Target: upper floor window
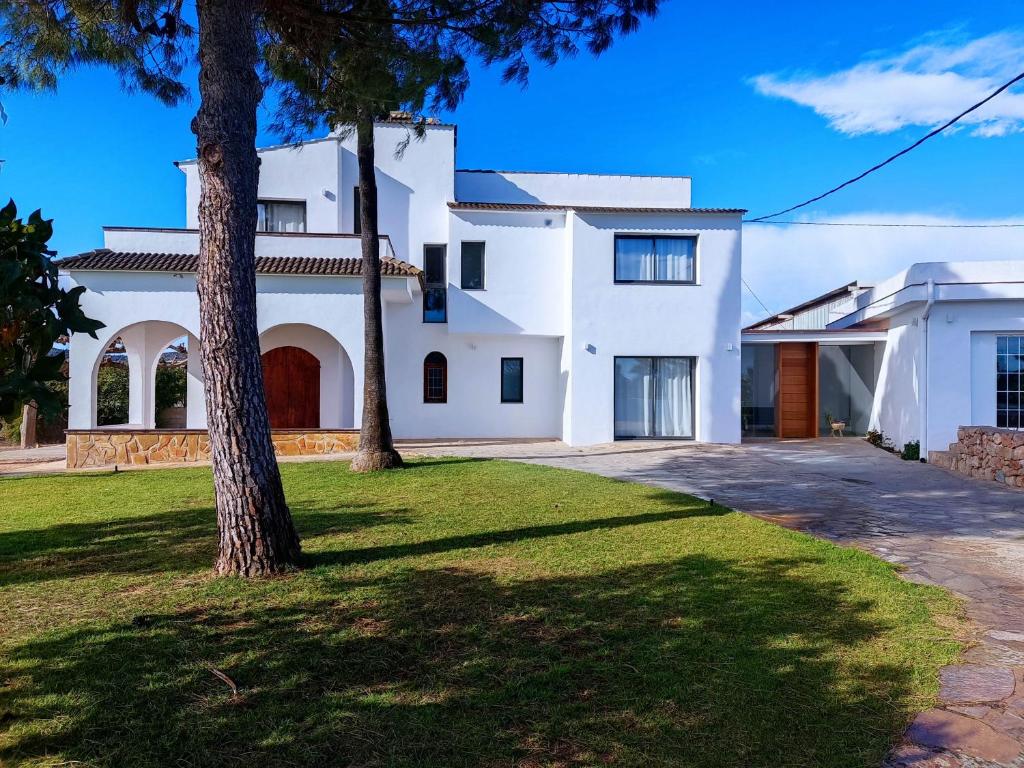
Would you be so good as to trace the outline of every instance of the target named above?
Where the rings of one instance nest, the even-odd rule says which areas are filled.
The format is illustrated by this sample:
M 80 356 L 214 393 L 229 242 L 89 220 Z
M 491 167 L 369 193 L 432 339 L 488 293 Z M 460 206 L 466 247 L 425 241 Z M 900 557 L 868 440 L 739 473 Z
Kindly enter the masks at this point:
M 1024 336 L 1014 335 L 1010 336 L 997 336 L 996 383 L 996 427 L 1016 429 L 1024 427 L 1024 352 Z
M 447 360 L 442 353 L 435 351 L 428 354 L 424 361 L 424 403 L 447 403 Z
M 446 306 L 447 290 L 446 267 L 446 245 L 424 245 L 424 271 L 425 283 L 423 301 L 423 323 L 447 323 L 447 310 Z
M 659 283 L 692 284 L 696 282 L 696 236 L 615 235 L 615 283 Z
M 361 234 L 361 198 L 359 185 L 358 186 L 353 187 L 353 194 L 352 198 L 353 204 L 353 234 Z
M 257 202 L 258 217 L 257 230 L 261 232 L 306 232 L 306 202 L 261 200 Z
M 468 290 L 484 290 L 484 242 L 461 242 L 461 288 Z

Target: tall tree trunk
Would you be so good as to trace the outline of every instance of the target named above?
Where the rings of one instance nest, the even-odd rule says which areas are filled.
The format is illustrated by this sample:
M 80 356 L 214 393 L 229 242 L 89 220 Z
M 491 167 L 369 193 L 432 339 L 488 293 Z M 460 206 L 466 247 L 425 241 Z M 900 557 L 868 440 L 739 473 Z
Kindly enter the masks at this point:
M 360 198 L 361 245 L 364 313 L 364 368 L 363 407 L 359 449 L 351 465 L 352 470 L 362 472 L 396 468 L 403 466 L 402 458 L 394 448 L 387 406 L 381 290 L 381 283 L 374 148 L 374 128 L 372 115 L 367 111 L 361 111 L 357 120 L 357 152 Z
M 298 564 L 300 543 L 287 506 L 272 444 L 264 394 L 256 319 L 255 248 L 259 162 L 255 147 L 256 112 L 263 90 L 257 77 L 256 0 L 198 0 L 201 107 L 193 123 L 197 144 L 201 191 L 199 210 L 200 250 L 197 280 L 200 314 L 200 342 L 219 531 L 219 549 L 215 567 L 216 573 L 263 577 Z

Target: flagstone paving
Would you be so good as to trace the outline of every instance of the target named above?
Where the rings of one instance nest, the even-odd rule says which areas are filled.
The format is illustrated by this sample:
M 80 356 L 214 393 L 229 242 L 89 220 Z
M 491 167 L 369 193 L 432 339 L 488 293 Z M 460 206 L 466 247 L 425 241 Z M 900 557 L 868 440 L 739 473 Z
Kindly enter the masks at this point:
M 942 670 L 940 706 L 918 716 L 885 761 L 885 768 L 984 768 L 1003 765 L 1024 766 L 1024 493 L 997 484 L 965 478 L 925 464 L 905 462 L 858 439 L 827 439 L 811 441 L 756 441 L 737 446 L 666 443 L 620 443 L 577 449 L 558 442 L 474 441 L 403 443 L 403 453 L 491 456 L 576 469 L 699 495 L 773 522 L 864 549 L 903 567 L 906 579 L 941 585 L 965 597 L 973 634 L 962 664 Z

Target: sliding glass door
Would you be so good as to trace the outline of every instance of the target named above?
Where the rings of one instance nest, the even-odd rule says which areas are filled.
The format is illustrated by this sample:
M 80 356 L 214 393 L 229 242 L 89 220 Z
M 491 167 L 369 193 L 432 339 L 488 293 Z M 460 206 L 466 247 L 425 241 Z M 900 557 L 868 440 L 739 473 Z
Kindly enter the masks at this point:
M 693 374 L 695 359 L 690 357 L 616 357 L 614 376 L 614 430 L 616 439 L 659 438 L 694 438 L 693 408 L 694 400 Z

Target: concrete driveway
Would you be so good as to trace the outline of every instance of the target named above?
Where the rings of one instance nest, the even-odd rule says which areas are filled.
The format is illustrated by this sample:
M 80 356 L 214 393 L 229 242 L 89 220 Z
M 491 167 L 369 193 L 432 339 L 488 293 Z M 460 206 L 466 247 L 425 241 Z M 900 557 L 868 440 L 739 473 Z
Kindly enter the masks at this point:
M 578 449 L 553 441 L 525 442 L 479 441 L 403 444 L 403 452 L 498 457 L 573 469 L 664 487 L 708 498 L 747 513 L 847 545 L 860 547 L 903 567 L 906 579 L 944 586 L 965 598 L 976 636 L 961 665 L 943 671 L 942 706 L 920 715 L 886 765 L 922 768 L 1024 764 L 1019 755 L 1024 738 L 1024 522 L 1024 493 L 992 483 L 964 478 L 928 465 L 903 461 L 860 440 L 848 438 L 799 441 L 755 441 L 736 446 L 683 443 L 619 443 Z

